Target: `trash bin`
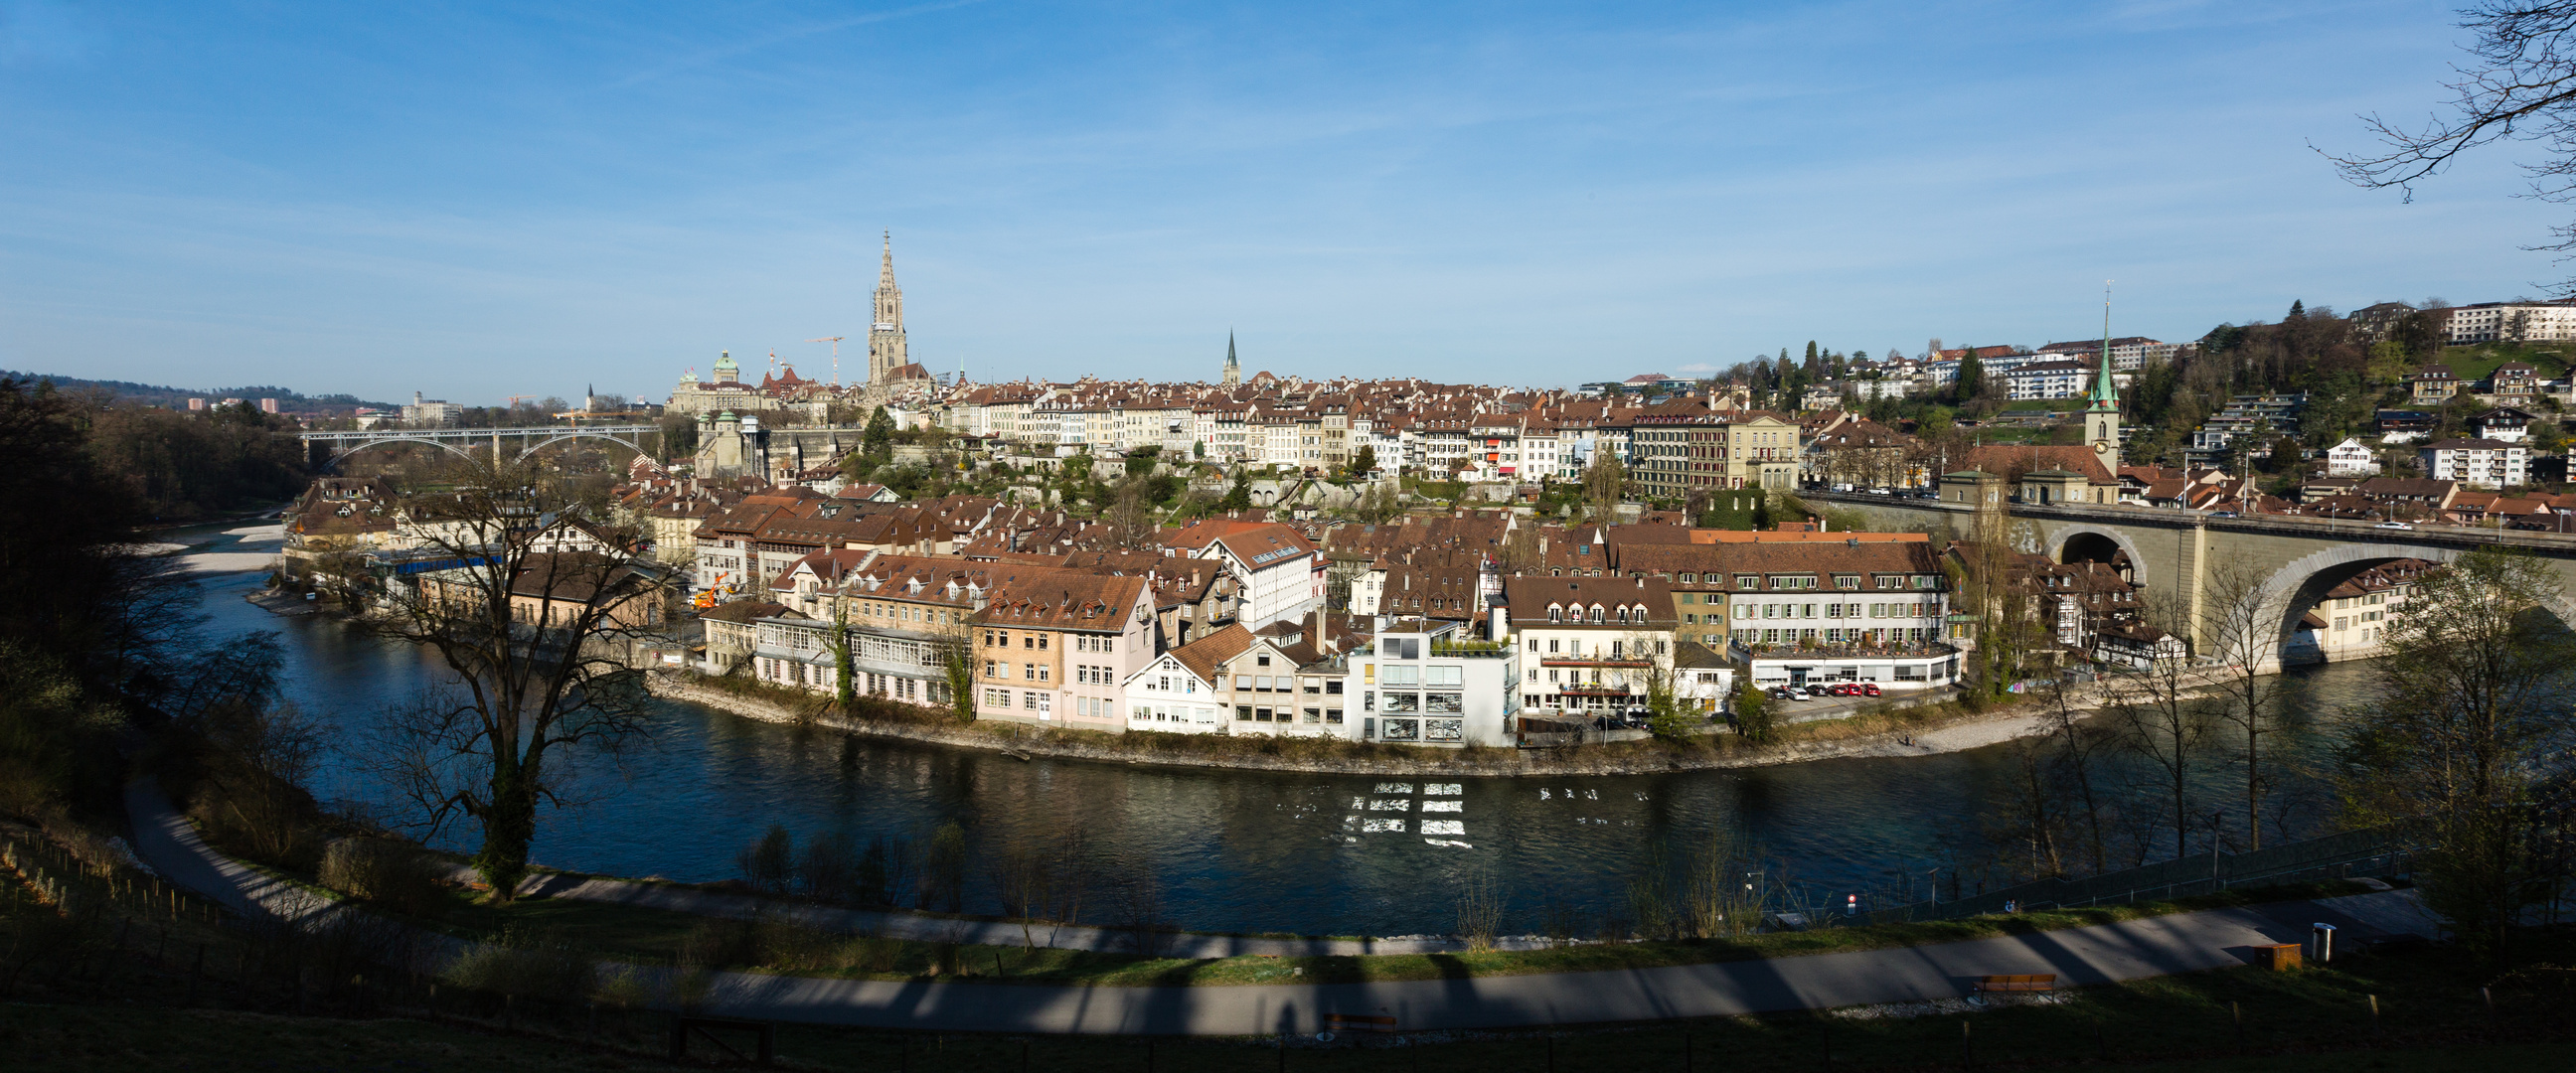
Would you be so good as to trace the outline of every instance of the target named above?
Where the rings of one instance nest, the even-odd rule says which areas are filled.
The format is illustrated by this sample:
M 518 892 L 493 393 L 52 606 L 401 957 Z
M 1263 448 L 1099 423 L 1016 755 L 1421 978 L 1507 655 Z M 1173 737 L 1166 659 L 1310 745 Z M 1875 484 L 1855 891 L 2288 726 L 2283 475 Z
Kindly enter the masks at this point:
M 2321 965 L 2330 963 L 2333 955 L 2333 943 L 2336 929 L 2334 925 L 2320 922 L 2312 924 L 2312 929 L 2309 947 L 2311 960 Z
M 2256 946 L 2258 962 L 2271 971 L 2291 971 L 2301 968 L 2301 944 L 2284 944 Z

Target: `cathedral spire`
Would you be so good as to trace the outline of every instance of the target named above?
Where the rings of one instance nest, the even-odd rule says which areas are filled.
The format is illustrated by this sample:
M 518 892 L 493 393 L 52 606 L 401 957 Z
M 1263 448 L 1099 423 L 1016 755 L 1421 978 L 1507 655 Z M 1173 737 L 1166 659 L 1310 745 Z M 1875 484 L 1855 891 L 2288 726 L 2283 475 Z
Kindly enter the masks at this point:
M 1241 381 L 1239 362 L 1237 357 L 1234 333 L 1230 329 L 1226 359 L 1222 374 L 1221 382 L 1225 387 L 1238 386 Z
M 871 384 L 886 384 L 908 364 L 908 348 L 903 320 L 902 296 L 892 268 L 890 230 L 884 234 L 880 276 L 874 296 L 874 317 L 869 336 L 869 371 Z

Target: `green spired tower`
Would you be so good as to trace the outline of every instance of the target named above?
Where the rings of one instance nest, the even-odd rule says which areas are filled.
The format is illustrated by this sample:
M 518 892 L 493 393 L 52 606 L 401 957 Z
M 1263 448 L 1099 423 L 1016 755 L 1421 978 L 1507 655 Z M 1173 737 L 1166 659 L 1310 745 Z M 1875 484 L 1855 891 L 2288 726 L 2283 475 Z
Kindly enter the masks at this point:
M 2097 380 L 2089 396 L 2089 404 L 2085 412 L 2086 439 L 2106 472 L 2117 477 L 2120 463 L 2120 418 L 2117 389 L 2113 378 L 2110 351 L 2110 294 L 2106 283 L 2104 333 Z

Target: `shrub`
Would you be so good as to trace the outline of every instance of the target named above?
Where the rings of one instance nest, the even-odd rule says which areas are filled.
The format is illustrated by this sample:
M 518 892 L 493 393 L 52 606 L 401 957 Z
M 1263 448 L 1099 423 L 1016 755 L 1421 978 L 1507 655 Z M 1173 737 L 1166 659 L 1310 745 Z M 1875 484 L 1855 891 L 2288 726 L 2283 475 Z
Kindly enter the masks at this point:
M 414 845 L 389 839 L 352 837 L 333 841 L 324 849 L 318 873 L 322 884 L 400 914 L 416 916 L 435 916 L 445 899 L 445 869 L 437 858 Z
M 560 999 L 591 994 L 597 981 L 597 965 L 591 955 L 547 932 L 526 932 L 512 927 L 495 940 L 474 945 L 461 953 L 442 975 L 447 981 L 466 989 L 526 997 Z

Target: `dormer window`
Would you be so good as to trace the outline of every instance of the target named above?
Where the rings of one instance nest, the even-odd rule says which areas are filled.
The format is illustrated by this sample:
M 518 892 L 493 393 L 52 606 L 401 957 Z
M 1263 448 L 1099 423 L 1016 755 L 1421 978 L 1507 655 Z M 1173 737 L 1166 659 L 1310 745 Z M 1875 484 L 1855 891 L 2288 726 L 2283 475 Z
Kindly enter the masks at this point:
M 1548 610 L 1548 617 L 1550 622 L 1559 622 L 1563 621 L 1562 607 L 1552 605 Z

